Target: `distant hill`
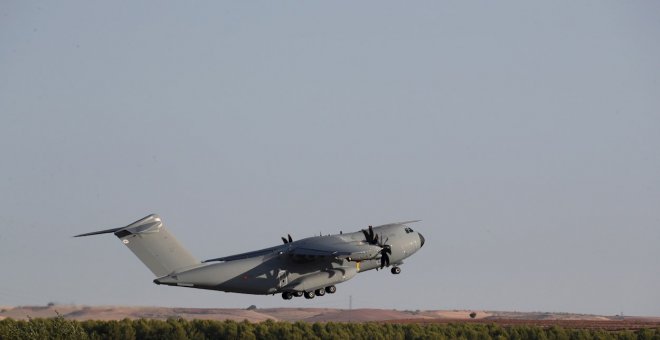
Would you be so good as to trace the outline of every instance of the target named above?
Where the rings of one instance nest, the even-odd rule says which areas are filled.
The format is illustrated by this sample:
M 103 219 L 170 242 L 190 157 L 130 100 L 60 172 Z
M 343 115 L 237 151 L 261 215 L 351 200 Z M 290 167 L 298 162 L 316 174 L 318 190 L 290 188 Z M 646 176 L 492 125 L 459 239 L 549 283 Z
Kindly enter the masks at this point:
M 499 320 L 526 320 L 530 321 L 565 320 L 596 322 L 622 321 L 622 317 L 561 313 L 536 313 L 458 310 L 449 311 L 441 310 L 419 311 L 407 311 L 376 309 L 355 309 L 350 311 L 345 309 L 317 308 L 291 308 L 243 309 L 200 308 L 154 307 L 107 306 L 54 305 L 50 306 L 3 306 L 0 310 L 0 319 L 8 318 L 19 319 L 56 317 L 58 314 L 67 319 L 78 320 L 120 320 L 125 318 L 134 319 L 143 318 L 164 320 L 170 318 L 219 320 L 229 320 L 259 322 L 270 319 L 276 321 L 337 322 L 397 321 L 406 322 L 419 322 L 423 323 L 461 321 L 485 322 Z M 626 317 L 625 320 L 641 320 L 660 324 L 660 318 L 638 318 Z M 474 318 L 469 317 L 474 312 Z

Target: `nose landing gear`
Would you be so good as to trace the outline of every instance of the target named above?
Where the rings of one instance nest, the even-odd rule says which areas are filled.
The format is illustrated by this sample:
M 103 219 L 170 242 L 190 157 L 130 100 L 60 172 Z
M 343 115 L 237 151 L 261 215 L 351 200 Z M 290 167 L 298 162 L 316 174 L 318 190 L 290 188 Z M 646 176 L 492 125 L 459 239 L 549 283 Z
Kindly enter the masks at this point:
M 401 268 L 396 266 L 391 268 L 391 273 L 396 275 L 401 273 Z

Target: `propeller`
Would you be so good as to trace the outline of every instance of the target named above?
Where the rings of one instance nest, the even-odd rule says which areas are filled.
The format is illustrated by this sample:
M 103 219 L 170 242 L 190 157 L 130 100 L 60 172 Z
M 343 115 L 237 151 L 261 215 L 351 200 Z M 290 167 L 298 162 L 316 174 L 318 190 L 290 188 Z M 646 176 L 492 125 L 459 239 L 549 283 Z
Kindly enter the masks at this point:
M 380 269 L 381 269 L 386 266 L 390 266 L 390 260 L 389 255 L 391 255 L 392 254 L 391 245 L 387 244 L 388 240 L 389 242 L 389 238 L 383 239 L 381 234 L 381 236 L 382 243 L 378 243 L 378 246 L 382 247 L 381 248 L 380 254 L 381 256 L 381 264 Z M 378 240 L 378 235 L 376 235 L 376 240 Z
M 378 243 L 378 235 L 374 235 L 373 227 L 371 225 L 368 227 L 368 231 L 364 229 L 362 229 L 362 231 L 365 237 L 365 241 L 370 244 L 373 245 L 377 245 Z
M 281 237 L 282 240 L 284 244 L 290 243 L 293 242 L 292 238 L 290 234 L 287 234 L 288 238 L 288 241 L 287 238 L 283 237 Z
M 362 229 L 362 231 L 365 237 L 365 242 L 372 245 L 377 245 L 382 248 L 379 253 L 380 254 L 381 264 L 380 268 L 390 265 L 390 260 L 389 255 L 393 254 L 392 253 L 391 246 L 386 244 L 389 239 L 388 237 L 383 241 L 382 234 L 379 241 L 379 235 L 375 234 L 372 226 L 368 226 L 368 230 Z

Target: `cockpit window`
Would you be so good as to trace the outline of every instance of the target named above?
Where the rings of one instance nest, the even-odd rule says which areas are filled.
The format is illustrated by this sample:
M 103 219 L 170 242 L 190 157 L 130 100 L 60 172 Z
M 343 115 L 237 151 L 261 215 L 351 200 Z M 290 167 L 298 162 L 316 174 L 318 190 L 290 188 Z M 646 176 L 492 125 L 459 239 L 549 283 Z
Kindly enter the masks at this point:
M 408 227 L 407 227 L 404 229 L 406 233 L 412 233 L 413 231 L 413 229 Z

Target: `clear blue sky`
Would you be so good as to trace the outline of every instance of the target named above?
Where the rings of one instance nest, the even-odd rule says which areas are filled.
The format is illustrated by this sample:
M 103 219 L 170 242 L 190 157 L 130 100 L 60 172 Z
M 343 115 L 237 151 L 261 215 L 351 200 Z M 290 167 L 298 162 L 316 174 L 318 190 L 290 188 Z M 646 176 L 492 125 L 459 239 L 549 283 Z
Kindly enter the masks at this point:
M 50 2 L 2 1 L 0 13 L 0 305 L 60 303 L 218 307 L 275 306 L 347 307 L 350 294 L 356 307 L 411 309 L 480 309 L 640 315 L 660 315 L 660 2 L 515 2 L 201 2 Z M 370 271 L 338 287 L 338 294 L 309 301 L 300 298 L 286 303 L 278 296 L 251 296 L 155 286 L 152 275 L 114 236 L 74 239 L 74 234 L 124 225 L 152 212 L 159 213 L 171 231 L 201 260 L 276 245 L 287 232 L 298 238 L 408 219 L 423 219 L 413 227 L 425 234 L 427 245 L 404 265 L 402 276 Z

